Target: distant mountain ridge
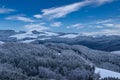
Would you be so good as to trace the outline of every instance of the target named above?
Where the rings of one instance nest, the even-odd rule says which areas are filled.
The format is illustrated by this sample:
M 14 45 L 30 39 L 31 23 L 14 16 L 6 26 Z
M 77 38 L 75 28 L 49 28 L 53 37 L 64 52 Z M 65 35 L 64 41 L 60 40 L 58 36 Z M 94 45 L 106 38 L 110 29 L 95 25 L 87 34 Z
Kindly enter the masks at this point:
M 86 46 L 90 48 L 99 50 L 108 51 L 119 51 L 120 49 L 120 36 L 114 35 L 108 36 L 102 35 L 104 36 L 88 36 L 83 34 L 73 33 L 64 33 L 45 31 L 34 31 L 36 30 L 27 32 L 23 31 L 17 32 L 13 30 L 0 30 L 0 41 L 3 42 L 18 42 L 31 43 L 29 42 L 38 43 L 52 42 L 57 43 L 62 43 L 71 44 L 69 45 L 74 44 L 78 44 Z

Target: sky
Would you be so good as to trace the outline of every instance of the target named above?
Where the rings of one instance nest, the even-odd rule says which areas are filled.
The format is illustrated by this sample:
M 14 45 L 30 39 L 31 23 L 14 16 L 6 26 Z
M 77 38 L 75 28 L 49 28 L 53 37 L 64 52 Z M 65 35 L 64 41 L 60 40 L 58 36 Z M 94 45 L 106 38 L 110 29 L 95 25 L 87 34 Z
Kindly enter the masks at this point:
M 86 35 L 99 34 L 107 34 L 111 35 L 112 34 L 116 34 L 120 33 L 120 0 L 0 0 L 0 29 L 11 29 L 19 31 L 20 30 L 25 30 L 29 31 L 33 30 L 46 31 L 62 32 L 66 32 L 85 33 Z

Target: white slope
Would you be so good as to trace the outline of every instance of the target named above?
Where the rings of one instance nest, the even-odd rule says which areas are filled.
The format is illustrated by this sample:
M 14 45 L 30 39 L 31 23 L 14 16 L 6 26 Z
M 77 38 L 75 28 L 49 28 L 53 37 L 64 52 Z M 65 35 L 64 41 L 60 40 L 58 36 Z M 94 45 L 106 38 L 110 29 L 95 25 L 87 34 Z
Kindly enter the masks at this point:
M 21 34 L 17 34 L 9 37 L 12 37 L 17 38 L 19 41 L 19 39 L 30 38 L 37 38 L 39 36 L 35 34 L 30 33 L 32 32 L 28 32 L 26 33 Z
M 19 42 L 26 43 L 30 43 L 36 40 L 37 39 L 33 39 L 29 40 L 25 40 Z M 52 39 L 50 38 L 41 38 L 39 39 L 37 40 L 43 40 Z
M 45 36 L 58 36 L 59 34 L 51 32 L 43 32 L 47 35 Z
M 25 43 L 29 43 L 34 41 L 36 40 L 23 40 L 25 41 L 21 41 L 19 42 Z
M 67 35 L 59 36 L 61 38 L 75 38 L 79 36 L 80 35 L 74 34 L 65 34 Z
M 18 40 L 26 38 L 37 38 L 39 36 L 55 36 L 60 35 L 52 32 L 43 32 L 39 34 L 33 34 L 32 31 L 30 31 L 22 34 L 18 34 L 10 36 L 11 37 L 17 38 Z
M 50 38 L 41 38 L 39 39 L 37 40 L 43 40 L 52 39 Z
M 4 42 L 2 41 L 0 41 L 0 44 L 4 44 Z
M 115 51 L 111 52 L 111 53 L 115 54 L 120 55 L 120 51 Z
M 110 77 L 120 78 L 120 73 L 108 70 L 100 68 L 96 68 L 95 71 L 95 73 L 99 73 L 101 77 L 101 78 Z

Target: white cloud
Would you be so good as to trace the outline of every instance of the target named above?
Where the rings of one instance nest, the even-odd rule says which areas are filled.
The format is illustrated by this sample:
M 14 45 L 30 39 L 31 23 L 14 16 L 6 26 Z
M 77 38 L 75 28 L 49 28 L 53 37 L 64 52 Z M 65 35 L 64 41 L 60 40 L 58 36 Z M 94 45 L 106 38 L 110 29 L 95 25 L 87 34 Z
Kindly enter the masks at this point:
M 108 27 L 106 28 L 120 28 L 120 24 L 115 22 L 118 22 L 118 20 L 114 19 L 108 19 L 104 20 L 95 22 L 95 25 L 94 23 L 91 25 L 103 26 L 104 28 Z
M 105 36 L 114 35 L 120 35 L 120 29 L 102 29 L 104 30 L 93 32 L 84 32 L 83 35 L 92 36 L 97 36 L 100 35 L 98 36 L 107 35 Z
M 56 22 L 52 24 L 49 26 L 55 27 L 59 27 L 63 24 L 60 22 Z
M 96 36 L 100 35 L 98 36 L 103 35 L 108 35 L 106 36 L 111 35 L 119 35 L 120 37 L 120 23 L 117 23 L 119 22 L 115 20 L 117 19 L 108 19 L 106 20 L 98 21 L 91 24 L 92 25 L 96 27 L 94 28 L 99 28 L 101 28 L 97 30 L 97 29 L 96 30 L 98 31 L 92 30 L 94 31 L 90 30 L 93 32 L 83 32 L 84 36 L 85 35 L 91 36 L 89 35 Z M 89 23 L 89 25 L 90 25 L 90 24 Z
M 112 21 L 112 19 L 106 19 L 108 20 L 104 20 L 96 22 L 96 24 L 98 24 L 107 23 Z
M 83 25 L 78 23 L 70 26 L 67 26 L 68 30 L 70 28 L 80 29 L 83 28 Z
M 49 19 L 60 18 L 65 16 L 73 12 L 77 11 L 82 8 L 86 6 L 95 4 L 96 5 L 100 5 L 110 2 L 114 1 L 112 0 L 83 0 L 85 1 L 78 2 L 64 6 L 51 8 L 45 9 L 42 10 L 42 13 L 44 14 L 38 14 L 34 15 L 34 17 L 38 18 L 41 17 L 39 18 L 45 17 Z
M 98 25 L 97 24 L 96 28 L 104 28 L 104 26 Z
M 103 4 L 112 2 L 114 0 L 96 0 L 96 3 L 99 5 L 102 5 Z M 94 0 L 94 1 L 95 1 L 95 0 Z
M 34 15 L 35 18 L 42 18 L 42 15 L 38 14 Z
M 120 30 L 114 29 L 106 29 L 102 31 L 104 34 L 111 35 L 118 35 L 119 32 L 120 34 Z
M 116 29 L 120 29 L 120 24 L 115 22 L 119 22 L 114 19 L 106 19 L 108 20 L 104 20 L 95 22 L 95 24 L 93 22 L 92 25 L 97 25 L 96 26 L 96 28 L 100 28 L 98 27 L 105 28 L 109 28 Z
M 116 24 L 115 27 L 120 29 L 120 24 Z
M 43 23 L 38 23 L 40 24 L 30 24 L 23 26 L 29 31 L 34 31 L 32 30 L 42 31 L 50 29 L 49 28 L 44 26 Z
M 109 3 L 114 1 L 116 0 L 84 0 L 87 1 L 92 1 L 90 2 L 96 5 L 102 5 L 106 3 Z
M 82 25 L 80 24 L 75 24 L 71 26 L 73 27 L 77 28 L 75 27 L 80 27 Z
M 79 2 L 72 4 L 64 6 L 54 8 L 44 9 L 42 10 L 43 14 L 41 15 L 46 16 L 47 16 L 51 19 L 56 18 L 60 18 L 66 16 L 68 14 L 78 10 L 83 7 L 89 4 L 91 2 L 89 1 L 82 1 L 84 2 Z
M 14 9 L 4 8 L 0 8 L 0 14 L 3 14 L 12 12 L 16 11 Z
M 103 24 L 104 26 L 114 28 L 120 29 L 120 24 L 114 23 L 115 24 L 109 23 L 107 24 Z
M 24 16 L 25 15 L 14 15 L 16 16 L 11 16 L 4 19 L 11 20 L 17 20 L 25 22 L 35 22 L 35 20 L 29 18 Z
M 108 24 L 102 24 L 105 26 L 109 27 L 113 27 L 115 25 L 111 23 L 106 23 Z

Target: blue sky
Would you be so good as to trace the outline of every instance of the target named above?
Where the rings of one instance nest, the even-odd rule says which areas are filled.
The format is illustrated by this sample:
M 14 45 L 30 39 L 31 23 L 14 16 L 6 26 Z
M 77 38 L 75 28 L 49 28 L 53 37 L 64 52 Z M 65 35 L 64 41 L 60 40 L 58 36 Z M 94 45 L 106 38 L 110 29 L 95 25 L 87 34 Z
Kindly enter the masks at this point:
M 6 29 L 25 30 L 43 30 L 41 31 L 47 30 L 56 32 L 76 32 L 88 34 L 100 34 L 101 32 L 105 34 L 118 34 L 116 33 L 120 32 L 120 0 L 0 0 L 0 29 Z

